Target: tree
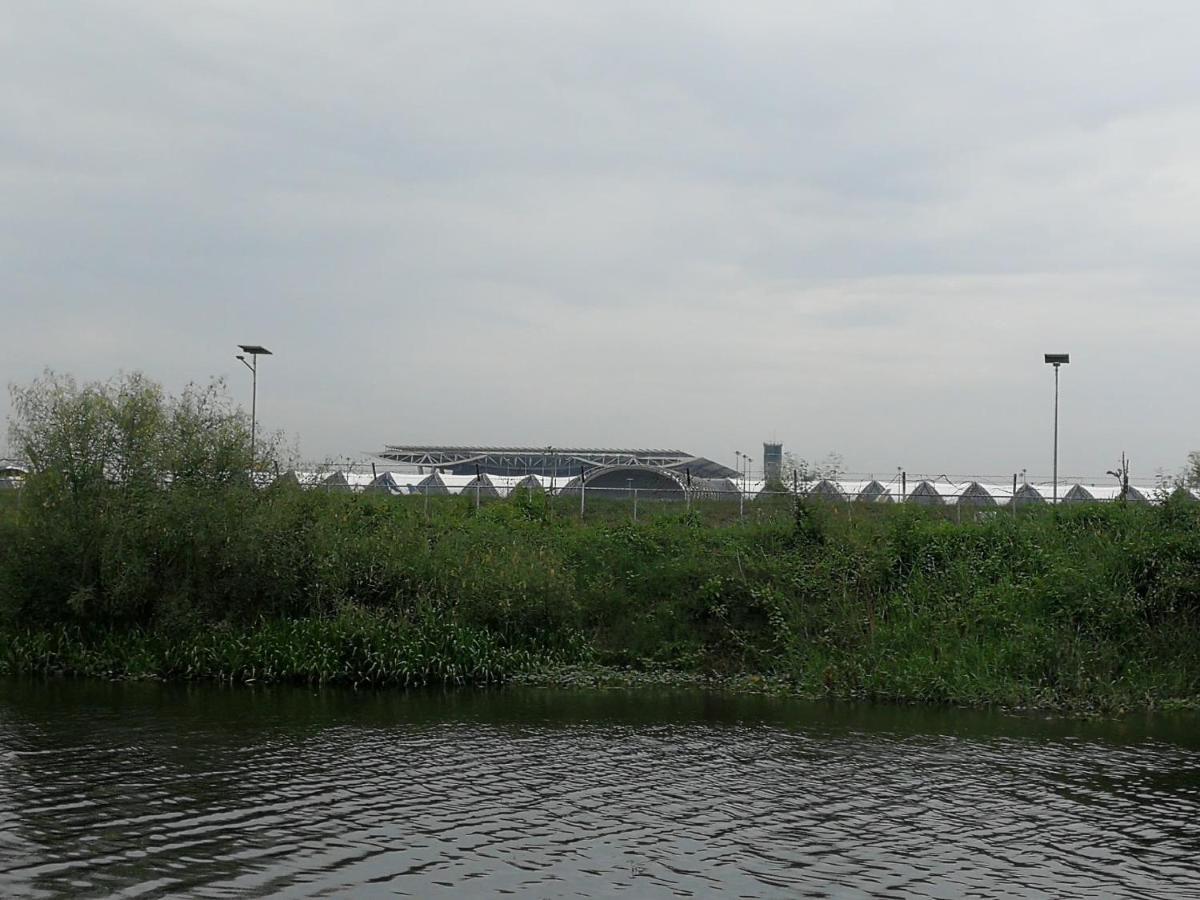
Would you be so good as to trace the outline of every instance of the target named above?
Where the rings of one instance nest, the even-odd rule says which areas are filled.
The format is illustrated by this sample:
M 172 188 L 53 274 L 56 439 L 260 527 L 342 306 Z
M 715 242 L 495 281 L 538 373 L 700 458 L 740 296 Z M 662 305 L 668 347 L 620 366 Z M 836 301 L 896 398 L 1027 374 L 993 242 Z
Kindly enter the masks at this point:
M 63 491 L 74 499 L 117 486 L 128 488 L 161 487 L 168 484 L 224 484 L 243 479 L 249 471 L 273 462 L 279 446 L 278 435 L 259 442 L 259 459 L 251 460 L 248 415 L 231 401 L 223 381 L 217 378 L 206 385 L 189 384 L 178 396 L 168 396 L 161 386 L 140 373 L 122 375 L 108 381 L 79 384 L 74 378 L 49 371 L 26 387 L 12 386 L 13 414 L 9 424 L 10 442 L 30 465 L 31 481 L 52 492 Z
M 1179 485 L 1188 487 L 1200 488 L 1200 451 L 1193 451 L 1188 454 L 1186 466 L 1179 478 Z
M 157 603 L 195 572 L 212 581 L 227 577 L 232 567 L 209 564 L 238 547 L 254 547 L 245 524 L 261 495 L 251 489 L 250 470 L 273 460 L 279 443 L 278 435 L 258 443 L 259 459 L 251 459 L 249 416 L 230 400 L 222 380 L 187 387 L 175 397 L 139 372 L 104 381 L 85 383 L 49 371 L 28 386 L 12 387 L 13 413 L 8 426 L 13 447 L 31 466 L 22 490 L 20 538 L 0 547 L 0 619 L 61 621 L 70 615 L 82 622 L 144 620 Z M 160 582 L 163 571 L 171 571 L 174 581 Z
M 810 462 L 785 451 L 781 468 L 781 475 L 785 485 L 790 486 L 794 481 L 805 484 L 826 479 L 837 479 L 844 471 L 844 459 L 839 453 L 830 451 L 820 461 Z

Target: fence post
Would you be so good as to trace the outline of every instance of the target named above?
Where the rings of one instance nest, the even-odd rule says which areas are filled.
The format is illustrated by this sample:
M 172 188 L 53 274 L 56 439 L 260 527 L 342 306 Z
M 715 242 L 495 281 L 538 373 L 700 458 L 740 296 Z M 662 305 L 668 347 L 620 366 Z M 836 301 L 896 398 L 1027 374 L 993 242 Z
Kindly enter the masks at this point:
M 906 471 L 901 471 L 901 503 L 906 502 L 907 495 L 906 480 L 907 482 Z
M 582 464 L 580 467 L 580 519 L 583 520 L 585 516 L 585 468 Z
M 638 492 L 638 489 L 634 487 L 633 492 L 633 521 L 637 523 Z
M 1012 481 L 1013 485 L 1011 498 L 1012 510 L 1014 519 L 1016 519 L 1017 513 L 1017 481 L 1018 477 L 1015 472 L 1012 477 Z
M 481 484 L 480 478 L 481 478 L 479 465 L 476 463 L 476 476 L 475 507 L 477 512 L 480 506 Z

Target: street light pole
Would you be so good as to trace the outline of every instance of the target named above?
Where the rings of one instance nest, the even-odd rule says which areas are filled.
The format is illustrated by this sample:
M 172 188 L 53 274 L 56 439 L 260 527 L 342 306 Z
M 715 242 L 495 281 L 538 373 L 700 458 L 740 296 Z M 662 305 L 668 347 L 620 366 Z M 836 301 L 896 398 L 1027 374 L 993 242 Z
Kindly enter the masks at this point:
M 743 517 L 744 499 L 746 487 L 743 477 L 743 472 L 741 459 L 742 455 L 741 450 L 735 450 L 737 470 L 737 478 L 736 480 L 739 498 L 739 519 Z
M 1053 506 L 1057 509 L 1058 497 L 1058 429 L 1059 407 L 1059 371 L 1062 364 L 1069 364 L 1070 360 L 1069 354 L 1044 354 L 1045 363 L 1053 366 L 1055 378 L 1054 414 L 1053 437 Z
M 260 345 L 238 345 L 245 355 L 239 353 L 236 358 L 252 372 L 252 416 L 251 439 L 251 471 L 256 467 L 256 404 L 257 382 L 257 359 L 259 355 L 273 355 L 271 351 Z M 251 362 L 246 361 L 245 354 L 251 357 Z
M 1058 421 L 1060 365 L 1054 364 L 1055 390 L 1053 450 L 1053 502 L 1057 507 L 1058 495 Z
M 743 457 L 745 461 L 746 465 L 746 478 L 747 494 L 749 489 L 749 479 L 751 475 L 751 466 L 752 460 L 749 456 L 744 454 Z

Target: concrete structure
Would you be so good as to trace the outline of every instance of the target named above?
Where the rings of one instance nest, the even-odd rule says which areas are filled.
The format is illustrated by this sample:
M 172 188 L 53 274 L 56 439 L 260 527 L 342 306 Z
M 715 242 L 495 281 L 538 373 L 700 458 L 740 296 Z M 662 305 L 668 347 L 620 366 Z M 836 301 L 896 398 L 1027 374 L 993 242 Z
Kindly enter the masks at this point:
M 777 482 L 782 479 L 783 447 L 782 443 L 771 443 L 763 442 L 763 456 L 762 454 L 764 479 L 768 482 Z

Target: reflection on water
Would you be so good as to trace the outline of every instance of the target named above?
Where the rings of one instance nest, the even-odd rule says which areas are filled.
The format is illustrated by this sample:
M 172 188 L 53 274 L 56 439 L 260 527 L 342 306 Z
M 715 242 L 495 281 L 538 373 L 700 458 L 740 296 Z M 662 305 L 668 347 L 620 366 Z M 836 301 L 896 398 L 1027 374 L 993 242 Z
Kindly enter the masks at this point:
M 569 692 L 528 689 L 426 693 L 367 693 L 0 681 L 0 893 L 6 896 L 245 896 L 666 896 L 957 897 L 1196 897 L 1200 878 L 1200 736 L 1194 716 L 1088 723 L 1023 719 L 988 713 L 896 707 L 848 707 L 698 693 Z

